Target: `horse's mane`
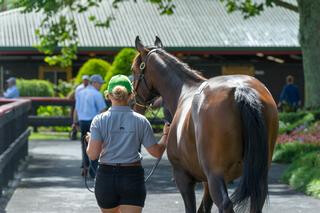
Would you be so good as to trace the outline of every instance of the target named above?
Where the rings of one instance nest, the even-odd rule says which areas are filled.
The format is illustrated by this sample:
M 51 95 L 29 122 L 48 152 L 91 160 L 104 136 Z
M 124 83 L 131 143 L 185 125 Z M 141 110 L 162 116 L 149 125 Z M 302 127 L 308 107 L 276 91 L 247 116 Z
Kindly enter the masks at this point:
M 161 49 L 162 50 L 158 50 L 158 54 L 159 53 L 165 57 L 161 58 L 166 61 L 169 64 L 167 64 L 172 70 L 177 71 L 177 74 L 187 80 L 191 79 L 197 82 L 206 80 L 206 78 L 199 72 L 190 68 L 188 64 L 181 62 L 179 59 L 172 55 Z M 189 79 L 186 79 L 187 76 Z

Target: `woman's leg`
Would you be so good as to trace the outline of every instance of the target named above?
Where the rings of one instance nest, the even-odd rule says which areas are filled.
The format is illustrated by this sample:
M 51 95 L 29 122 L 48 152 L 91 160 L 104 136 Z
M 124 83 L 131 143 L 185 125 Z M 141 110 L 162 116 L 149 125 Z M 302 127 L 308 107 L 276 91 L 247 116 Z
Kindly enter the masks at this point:
M 121 213 L 119 212 L 123 213 L 120 211 L 120 207 L 119 206 L 114 208 L 109 209 L 105 209 L 101 208 L 101 212 L 104 213 Z
M 142 207 L 138 206 L 128 205 L 120 205 L 120 212 L 123 213 L 141 213 L 142 211 Z

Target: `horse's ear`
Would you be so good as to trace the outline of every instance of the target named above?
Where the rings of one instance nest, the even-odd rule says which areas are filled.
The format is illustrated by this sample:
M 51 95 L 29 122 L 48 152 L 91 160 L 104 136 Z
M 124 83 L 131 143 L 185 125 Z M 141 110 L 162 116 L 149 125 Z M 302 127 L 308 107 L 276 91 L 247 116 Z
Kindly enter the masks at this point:
M 138 35 L 135 40 L 135 46 L 138 52 L 142 53 L 145 49 L 145 48 L 140 39 Z
M 154 45 L 159 48 L 163 48 L 163 45 L 159 37 L 157 35 L 156 38 Z

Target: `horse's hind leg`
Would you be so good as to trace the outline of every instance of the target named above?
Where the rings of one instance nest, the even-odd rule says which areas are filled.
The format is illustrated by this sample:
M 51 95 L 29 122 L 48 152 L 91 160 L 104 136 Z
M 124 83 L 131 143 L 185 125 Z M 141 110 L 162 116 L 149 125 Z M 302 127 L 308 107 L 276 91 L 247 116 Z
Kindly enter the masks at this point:
M 204 192 L 202 201 L 197 213 L 210 213 L 211 211 L 211 207 L 212 209 L 213 202 L 210 195 L 208 183 L 207 182 L 203 182 L 203 184 Z
M 228 195 L 227 189 L 223 176 L 212 174 L 211 173 L 208 177 L 209 190 L 214 203 L 216 204 L 219 210 L 219 213 L 234 213 L 233 206 L 233 205 Z
M 188 173 L 183 170 L 174 168 L 174 175 L 176 183 L 177 186 L 183 198 L 185 206 L 185 212 L 188 213 L 195 213 L 196 211 L 196 203 L 194 187 L 195 187 L 195 181 Z

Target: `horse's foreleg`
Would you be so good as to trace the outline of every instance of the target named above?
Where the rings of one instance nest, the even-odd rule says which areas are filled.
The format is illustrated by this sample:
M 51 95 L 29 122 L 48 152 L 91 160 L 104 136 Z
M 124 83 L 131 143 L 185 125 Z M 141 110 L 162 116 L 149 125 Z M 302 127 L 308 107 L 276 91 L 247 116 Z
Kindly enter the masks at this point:
M 233 205 L 228 195 L 228 194 L 225 182 L 222 176 L 211 174 L 208 177 L 209 190 L 214 203 L 216 204 L 219 210 L 219 213 L 234 213 L 233 206 Z
M 183 198 L 185 206 L 185 212 L 188 213 L 195 213 L 196 211 L 196 207 L 195 190 L 194 192 L 195 184 L 195 180 L 188 174 L 184 170 L 175 168 L 174 171 L 174 175 L 176 183 L 177 186 Z
M 207 182 L 203 182 L 203 186 L 204 190 L 203 198 L 200 206 L 198 210 L 198 213 L 210 213 L 211 211 L 211 207 L 212 209 L 213 202 L 210 195 L 209 190 L 208 184 Z

